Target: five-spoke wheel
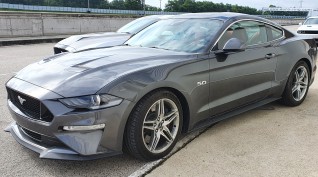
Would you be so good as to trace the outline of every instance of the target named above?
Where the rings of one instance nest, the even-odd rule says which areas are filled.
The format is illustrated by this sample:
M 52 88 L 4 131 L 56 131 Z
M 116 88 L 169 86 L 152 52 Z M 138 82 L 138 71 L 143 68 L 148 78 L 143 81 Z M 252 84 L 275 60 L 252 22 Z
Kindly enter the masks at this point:
M 183 116 L 182 112 L 182 108 L 180 103 L 176 95 L 169 91 L 165 90 L 159 90 L 151 93 L 147 95 L 138 102 L 130 116 L 126 126 L 125 137 L 125 146 L 129 153 L 138 158 L 142 159 L 151 160 L 161 158 L 168 154 L 172 149 L 176 143 L 182 127 Z
M 310 71 L 308 66 L 306 62 L 302 61 L 299 61 L 294 67 L 288 79 L 281 101 L 282 103 L 288 106 L 297 106 L 301 104 L 304 100 L 307 94 L 309 86 L 310 78 L 309 71 Z
M 175 138 L 176 138 L 179 127 L 179 112 L 176 104 L 172 100 L 165 98 L 163 98 L 154 103 L 149 109 L 145 117 L 143 125 L 143 141 L 148 150 L 154 153 L 159 153 L 165 151 L 173 143 Z
M 305 66 L 299 66 L 296 70 L 294 75 L 292 91 L 293 98 L 297 101 L 299 101 L 305 96 L 308 86 L 309 79 L 308 74 L 308 72 Z

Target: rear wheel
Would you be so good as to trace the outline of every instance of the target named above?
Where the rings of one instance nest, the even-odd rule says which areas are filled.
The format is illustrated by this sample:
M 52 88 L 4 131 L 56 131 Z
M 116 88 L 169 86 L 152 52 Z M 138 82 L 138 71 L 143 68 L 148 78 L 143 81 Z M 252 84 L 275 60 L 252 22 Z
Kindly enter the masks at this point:
M 172 92 L 164 90 L 159 91 L 155 92 L 149 94 L 140 100 L 131 114 L 127 123 L 125 133 L 125 142 L 126 150 L 132 155 L 140 159 L 147 160 L 153 160 L 161 158 L 168 154 L 176 144 L 177 140 L 182 128 L 182 110 L 181 105 L 178 99 Z
M 282 103 L 288 106 L 297 106 L 301 104 L 304 100 L 306 97 L 309 88 L 310 76 L 309 72 L 309 68 L 306 62 L 302 61 L 299 61 L 294 67 L 288 79 L 281 101 Z

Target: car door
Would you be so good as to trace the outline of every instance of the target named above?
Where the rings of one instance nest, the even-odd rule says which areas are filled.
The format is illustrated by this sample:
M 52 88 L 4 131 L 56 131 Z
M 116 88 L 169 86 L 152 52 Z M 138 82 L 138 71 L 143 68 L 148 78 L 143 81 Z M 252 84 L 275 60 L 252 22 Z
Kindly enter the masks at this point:
M 246 46 L 244 51 L 229 53 L 225 55 L 219 55 L 212 52 L 210 60 L 210 110 L 212 115 L 218 115 L 252 103 L 264 99 L 270 95 L 270 91 L 275 77 L 275 72 L 277 60 L 275 56 L 275 48 L 271 46 L 268 42 L 265 24 L 257 21 L 239 21 L 229 27 L 227 31 L 223 35 L 213 50 L 217 50 L 222 49 L 226 41 L 231 38 L 238 38 Z

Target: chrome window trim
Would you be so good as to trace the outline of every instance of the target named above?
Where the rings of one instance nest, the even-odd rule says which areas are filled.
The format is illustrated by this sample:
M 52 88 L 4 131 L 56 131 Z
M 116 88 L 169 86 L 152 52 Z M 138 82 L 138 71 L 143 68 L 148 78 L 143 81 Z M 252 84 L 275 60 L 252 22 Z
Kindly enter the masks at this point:
M 285 38 L 285 32 L 282 27 L 280 27 L 276 25 L 274 25 L 264 21 L 253 19 L 240 19 L 242 20 L 238 20 L 234 22 L 233 22 L 229 25 L 228 26 L 222 33 L 218 38 L 216 42 L 214 44 L 209 51 L 212 52 L 214 47 L 216 46 L 221 38 L 224 34 L 230 27 L 236 23 L 244 21 L 251 21 L 263 23 L 278 29 L 282 31 L 283 32 L 283 36 L 277 39 L 260 44 L 249 45 L 246 47 L 251 47 L 255 46 L 262 45 L 276 41 L 280 40 L 284 38 Z

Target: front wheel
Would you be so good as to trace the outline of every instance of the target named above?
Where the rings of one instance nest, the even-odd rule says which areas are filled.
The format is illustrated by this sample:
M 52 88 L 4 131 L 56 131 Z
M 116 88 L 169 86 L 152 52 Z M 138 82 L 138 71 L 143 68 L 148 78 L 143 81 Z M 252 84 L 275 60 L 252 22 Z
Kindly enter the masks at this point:
M 282 103 L 288 106 L 297 106 L 301 104 L 304 100 L 306 97 L 309 88 L 310 76 L 309 72 L 309 68 L 306 62 L 302 61 L 299 61 L 294 67 L 288 79 L 281 101 Z
M 129 153 L 134 156 L 140 159 L 145 160 L 153 160 L 161 158 L 167 155 L 172 149 L 175 145 L 177 141 L 182 128 L 182 122 L 183 118 L 182 109 L 181 105 L 178 99 L 172 92 L 164 90 L 154 92 L 147 95 L 138 102 L 130 116 L 126 126 L 125 135 L 125 146 Z

